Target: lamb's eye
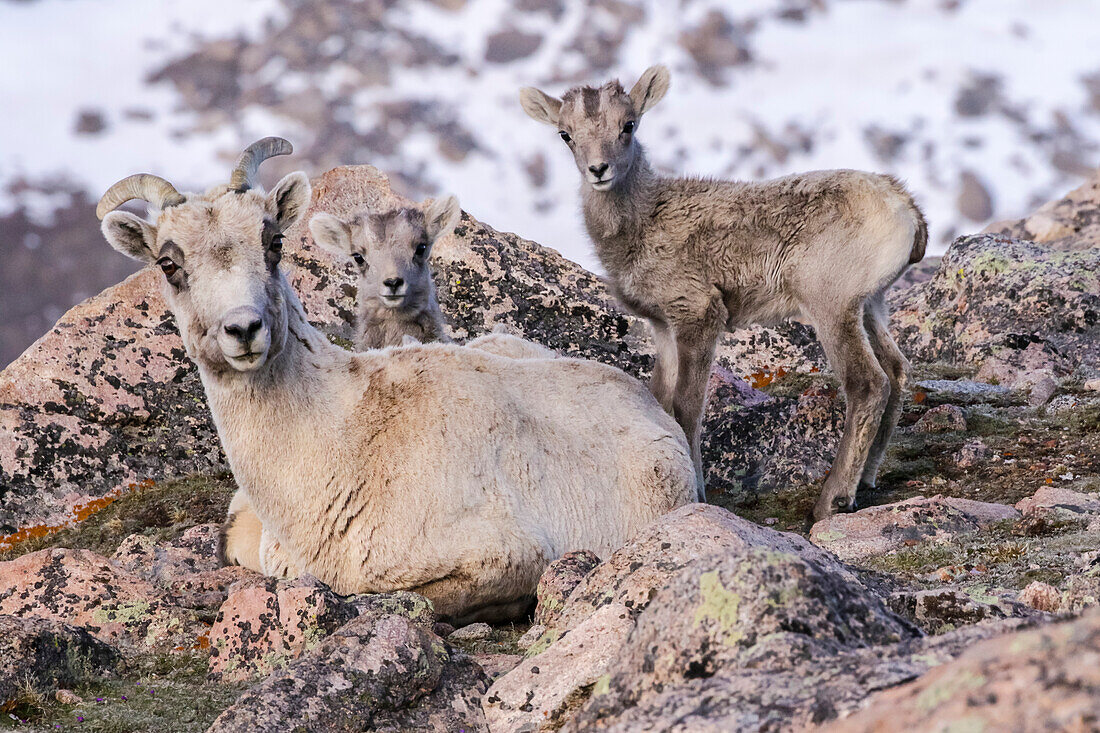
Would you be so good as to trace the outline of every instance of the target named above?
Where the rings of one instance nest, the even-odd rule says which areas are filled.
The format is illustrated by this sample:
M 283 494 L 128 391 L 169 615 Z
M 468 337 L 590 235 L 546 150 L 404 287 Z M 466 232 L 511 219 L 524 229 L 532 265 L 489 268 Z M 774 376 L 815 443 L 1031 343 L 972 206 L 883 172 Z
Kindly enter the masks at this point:
M 356 265 L 362 267 L 365 261 L 363 255 L 357 252 L 352 252 L 351 256 Z
M 571 141 L 571 137 L 568 132 L 563 131 L 559 131 L 559 135 L 564 142 L 568 143 Z
M 274 253 L 280 253 L 282 249 L 284 241 L 284 234 L 279 233 L 272 236 L 270 248 Z
M 630 135 L 634 132 L 635 126 L 635 121 L 627 121 L 624 125 L 621 132 L 625 135 Z
M 427 244 L 422 242 L 417 245 L 415 252 L 416 257 L 423 257 L 427 250 Z
M 157 263 L 166 277 L 171 278 L 178 272 L 179 268 L 169 257 L 163 257 L 157 261 Z

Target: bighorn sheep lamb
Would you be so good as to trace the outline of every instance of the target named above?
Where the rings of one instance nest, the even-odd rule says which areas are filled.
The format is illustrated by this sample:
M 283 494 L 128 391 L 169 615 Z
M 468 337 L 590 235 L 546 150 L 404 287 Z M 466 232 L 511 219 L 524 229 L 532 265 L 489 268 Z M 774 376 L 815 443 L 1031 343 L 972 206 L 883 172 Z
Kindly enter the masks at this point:
M 689 438 L 701 481 L 700 428 L 708 377 L 720 332 L 801 315 L 813 324 L 847 397 L 846 426 L 836 457 L 813 513 L 818 520 L 841 508 L 854 509 L 858 485 L 872 486 L 900 412 L 909 365 L 889 334 L 884 291 L 909 265 L 923 258 L 928 232 L 922 213 L 902 184 L 892 177 L 849 170 L 820 171 L 759 182 L 738 182 L 659 176 L 653 171 L 636 136 L 641 117 L 667 93 L 670 72 L 661 65 L 649 68 L 627 94 L 617 80 L 598 87 L 574 87 L 558 99 L 529 86 L 519 93 L 523 109 L 534 119 L 554 127 L 573 154 L 581 175 L 584 222 L 618 301 L 651 324 L 658 355 L 651 386 L 654 395 L 677 419 Z
M 268 137 L 245 150 L 229 183 L 200 194 L 181 194 L 165 179 L 143 174 L 120 180 L 105 193 L 97 208 L 105 237 L 115 249 L 163 271 L 163 289 L 189 356 L 197 365 L 219 436 L 238 484 L 263 528 L 257 553 L 264 571 L 310 572 L 342 594 L 410 589 L 430 598 L 442 614 L 461 620 L 509 617 L 524 609 L 546 564 L 566 551 L 586 548 L 604 557 L 657 517 L 693 499 L 695 475 L 684 433 L 642 385 L 616 368 L 574 359 L 507 359 L 464 347 L 436 344 L 354 353 L 334 345 L 309 323 L 301 303 L 279 267 L 284 233 L 310 204 L 310 183 L 302 172 L 287 175 L 266 195 L 254 186 L 256 168 L 265 158 L 292 152 L 287 141 Z M 144 199 L 155 206 L 155 224 L 114 208 L 131 199 Z M 229 546 L 226 555 L 243 557 L 254 550 Z
M 360 212 L 346 221 L 326 212 L 318 212 L 310 219 L 309 228 L 316 244 L 335 254 L 351 258 L 359 272 L 357 328 L 354 345 L 363 350 L 437 341 L 450 342 L 436 294 L 429 261 L 435 242 L 452 231 L 460 219 L 461 211 L 456 197 L 450 196 L 418 207 L 399 207 L 380 213 Z M 505 332 L 499 324 L 493 332 L 471 340 L 465 345 L 512 358 L 555 358 L 555 351 Z

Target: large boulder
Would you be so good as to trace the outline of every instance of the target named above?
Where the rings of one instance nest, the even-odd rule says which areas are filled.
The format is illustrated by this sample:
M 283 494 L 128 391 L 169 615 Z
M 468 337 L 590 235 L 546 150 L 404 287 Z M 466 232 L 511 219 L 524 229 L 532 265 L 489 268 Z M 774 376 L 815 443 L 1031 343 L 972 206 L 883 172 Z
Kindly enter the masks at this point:
M 141 480 L 227 470 L 195 368 L 186 357 L 174 321 L 161 294 L 161 274 L 147 268 L 68 311 L 51 330 L 0 374 L 0 533 L 33 527 L 55 526 L 73 519 L 77 509 Z M 440 301 L 455 338 L 478 336 L 502 323 L 566 355 L 600 360 L 644 377 L 651 370 L 652 354 L 646 326 L 618 309 L 600 278 L 548 249 L 465 216 L 453 235 L 436 244 L 432 258 Z M 364 208 L 376 210 L 410 202 L 393 193 L 386 178 L 370 165 L 337 168 L 313 180 L 312 206 L 287 234 L 283 266 L 312 320 L 338 342 L 349 344 L 356 292 L 352 267 L 313 245 L 306 222 L 316 210 L 345 215 Z M 821 368 L 824 357 L 807 326 L 791 325 L 775 329 L 753 328 L 726 335 L 718 351 L 719 363 L 738 377 L 764 378 L 781 372 Z M 738 474 L 727 462 L 741 453 L 737 446 L 722 446 L 708 443 L 708 463 L 720 478 Z M 708 432 L 731 419 L 716 403 L 707 416 Z
M 1050 248 L 1062 250 L 1075 250 L 1100 247 L 1100 169 L 1091 179 L 1061 198 L 1048 202 L 1031 214 L 1021 220 L 996 222 L 986 228 L 985 232 L 1041 243 Z
M 875 695 L 863 711 L 824 729 L 835 733 L 891 730 L 936 731 L 960 730 L 1071 731 L 1096 730 L 1100 720 L 1100 611 L 1092 611 L 1077 620 L 1023 632 L 977 644 L 953 662 L 936 668 L 907 685 Z
M 41 691 L 60 686 L 70 686 L 83 681 L 87 675 L 112 670 L 118 666 L 121 656 L 115 648 L 95 638 L 83 629 L 58 621 L 41 618 L 0 615 L 0 710 L 15 701 L 24 685 L 30 684 L 34 689 Z
M 152 584 L 113 565 L 108 559 L 87 550 L 45 549 L 0 564 L 0 614 L 49 619 L 82 627 L 101 640 L 135 649 L 189 647 L 196 644 L 203 627 L 193 613 L 175 606 Z
M 284 670 L 275 673 L 250 690 L 220 716 L 211 727 L 209 733 L 305 731 L 330 731 L 485 730 L 480 708 L 480 696 L 488 686 L 488 677 L 467 657 L 461 656 L 424 624 L 401 613 L 366 614 L 345 625 Z
M 952 244 L 933 278 L 902 292 L 894 300 L 894 326 L 901 346 L 911 359 L 927 362 L 940 361 L 974 367 L 993 359 L 989 371 L 1004 376 L 1014 369 L 1026 377 L 1023 381 L 1039 380 L 1038 372 L 1061 377 L 1084 365 L 1095 364 L 1100 356 L 1100 248 L 1058 252 L 1042 245 L 988 234 L 960 238 Z

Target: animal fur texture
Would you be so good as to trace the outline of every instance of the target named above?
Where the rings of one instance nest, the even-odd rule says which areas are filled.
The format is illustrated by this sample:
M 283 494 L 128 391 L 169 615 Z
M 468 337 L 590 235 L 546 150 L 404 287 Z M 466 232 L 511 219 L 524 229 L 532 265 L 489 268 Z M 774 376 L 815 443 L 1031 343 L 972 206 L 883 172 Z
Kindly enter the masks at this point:
M 871 486 L 898 418 L 909 366 L 889 333 L 884 291 L 908 266 L 923 257 L 927 241 L 927 224 L 909 192 L 893 177 L 851 170 L 820 171 L 759 182 L 741 182 L 662 176 L 654 173 L 636 136 L 643 114 L 664 96 L 670 83 L 667 69 L 658 65 L 646 71 L 628 94 L 618 82 L 570 89 L 559 99 L 531 87 L 521 91 L 521 104 L 531 117 L 554 127 L 572 152 L 582 176 L 583 219 L 615 295 L 626 308 L 650 322 L 658 354 L 651 385 L 654 395 L 677 419 L 689 438 L 701 483 L 700 430 L 706 387 L 718 337 L 723 331 L 796 317 L 811 321 L 847 396 L 845 433 L 813 515 L 820 520 L 839 508 L 855 508 L 857 486 Z
M 566 552 L 586 548 L 605 558 L 655 518 L 694 499 L 695 471 L 683 432 L 642 385 L 615 367 L 573 359 L 510 359 L 453 344 L 429 344 L 353 353 L 334 345 L 310 324 L 300 302 L 279 268 L 282 234 L 308 205 L 310 193 L 307 177 L 298 172 L 283 178 L 267 196 L 254 188 L 217 187 L 204 194 L 188 194 L 156 213 L 154 225 L 124 211 L 105 214 L 102 230 L 112 247 L 164 271 L 164 290 L 189 356 L 196 363 L 223 447 L 243 497 L 262 526 L 258 548 L 251 533 L 240 546 L 227 535 L 224 556 L 258 564 L 268 574 L 311 573 L 342 594 L 408 589 L 428 596 L 441 614 L 462 621 L 507 618 L 523 611 L 546 564 Z M 113 208 L 133 193 L 112 188 L 104 198 Z

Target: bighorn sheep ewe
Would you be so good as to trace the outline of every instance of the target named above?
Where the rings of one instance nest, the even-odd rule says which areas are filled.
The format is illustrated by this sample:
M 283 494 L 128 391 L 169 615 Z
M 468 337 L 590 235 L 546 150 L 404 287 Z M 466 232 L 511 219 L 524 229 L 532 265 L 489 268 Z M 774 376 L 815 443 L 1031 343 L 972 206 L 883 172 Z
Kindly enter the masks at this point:
M 346 221 L 326 212 L 317 212 L 310 220 L 309 227 L 315 242 L 332 253 L 350 257 L 359 271 L 356 346 L 364 350 L 436 341 L 449 342 L 428 261 L 435 242 L 452 231 L 462 215 L 456 197 L 450 196 L 419 207 L 401 207 L 379 213 L 360 212 Z M 558 355 L 550 349 L 505 332 L 498 326 L 493 332 L 469 341 L 466 346 L 513 358 L 553 358 Z
M 520 101 L 528 115 L 555 128 L 573 154 L 581 175 L 584 221 L 619 302 L 651 323 L 658 354 L 650 389 L 662 404 L 674 413 L 689 438 L 701 481 L 700 428 L 706 385 L 720 332 L 801 315 L 812 322 L 847 396 L 846 427 L 836 457 L 813 513 L 819 520 L 839 508 L 854 508 L 858 484 L 872 486 L 900 411 L 909 366 L 890 335 L 884 291 L 907 267 L 923 258 L 928 234 L 923 215 L 905 188 L 893 177 L 849 170 L 821 171 L 753 183 L 659 176 L 651 168 L 636 133 L 641 117 L 667 93 L 670 73 L 661 65 L 649 68 L 627 94 L 617 80 L 598 87 L 572 87 L 559 100 L 531 87 L 521 90 Z
M 656 517 L 693 499 L 695 475 L 685 435 L 643 386 L 621 371 L 598 363 L 567 359 L 505 359 L 473 349 L 436 344 L 354 353 L 333 345 L 310 322 L 279 266 L 284 233 L 310 204 L 310 184 L 303 173 L 288 174 L 267 195 L 255 188 L 254 175 L 263 158 L 292 152 L 287 141 L 269 137 L 246 149 L 229 183 L 200 194 L 181 194 L 166 180 L 142 174 L 122 180 L 106 191 L 97 208 L 105 237 L 115 249 L 163 271 L 163 288 L 189 356 L 197 365 L 219 436 L 238 484 L 263 528 L 257 552 L 263 571 L 310 572 L 342 594 L 410 589 L 432 598 L 441 613 L 461 620 L 510 617 L 525 607 L 546 564 L 566 551 L 586 548 L 604 557 Z M 155 224 L 114 209 L 129 199 L 145 199 L 156 207 Z M 225 555 L 246 557 L 253 549 L 228 546 Z

